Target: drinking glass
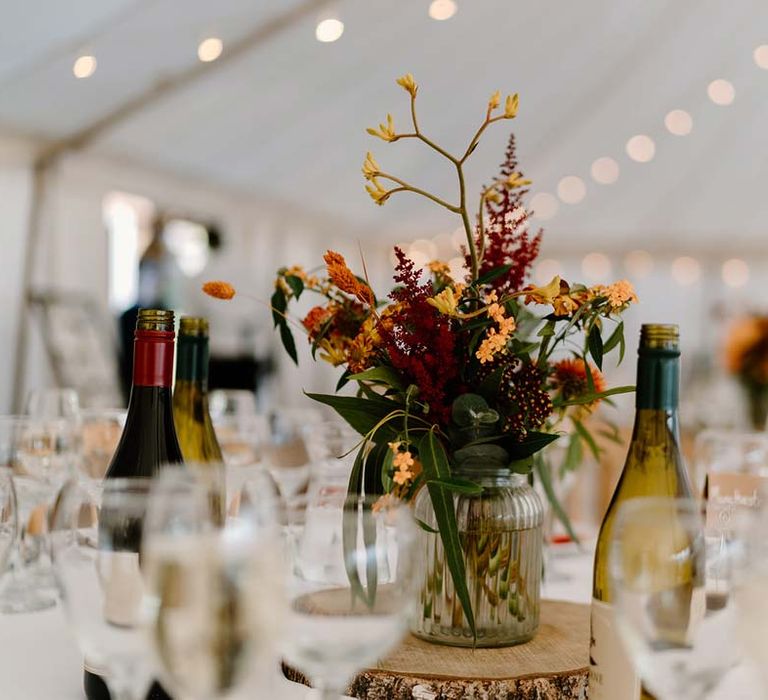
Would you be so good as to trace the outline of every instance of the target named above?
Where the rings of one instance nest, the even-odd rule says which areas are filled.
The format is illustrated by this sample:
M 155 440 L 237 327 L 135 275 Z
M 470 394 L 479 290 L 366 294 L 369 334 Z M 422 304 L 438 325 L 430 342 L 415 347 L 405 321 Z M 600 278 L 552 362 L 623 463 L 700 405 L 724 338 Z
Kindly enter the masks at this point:
M 281 591 L 283 584 L 270 512 L 264 508 L 262 500 L 254 496 L 243 503 L 237 516 L 230 518 L 222 529 L 210 517 L 211 483 L 183 470 L 169 469 L 160 474 L 151 493 L 142 551 L 147 584 L 145 608 L 152 645 L 160 667 L 161 680 L 174 696 L 192 700 L 213 700 L 231 695 L 244 688 L 252 678 L 259 661 L 268 658 L 281 627 Z
M 88 409 L 81 412 L 81 458 L 78 464 L 81 476 L 90 480 L 100 480 L 104 477 L 121 437 L 126 418 L 126 411 L 122 409 Z
M 617 628 L 644 685 L 661 700 L 702 700 L 715 690 L 725 674 L 741 660 L 735 632 L 734 578 L 742 552 L 740 537 L 704 522 L 702 503 L 692 499 L 642 498 L 629 501 L 619 510 L 615 525 L 611 555 L 611 579 Z
M 138 554 L 146 511 L 150 479 L 106 479 L 102 488 L 94 489 L 91 485 L 72 479 L 62 489 L 53 512 L 51 539 L 54 568 L 59 584 L 64 608 L 85 659 L 86 667 L 104 677 L 114 700 L 139 700 L 148 689 L 151 677 L 151 661 L 143 628 L 143 578 Z
M 61 484 L 61 477 L 67 473 L 63 463 L 55 458 L 57 434 L 56 425 L 46 421 L 42 423 L 25 416 L 0 416 L 0 465 L 11 470 L 16 499 L 18 525 L 15 543 L 11 555 L 11 579 L 0 595 L 0 613 L 21 613 L 48 609 L 56 604 L 54 592 L 43 590 L 53 584 L 49 569 L 39 565 L 41 559 L 46 557 L 47 508 Z
M 232 390 L 218 389 L 212 390 L 209 394 L 209 409 L 212 419 L 216 420 L 223 417 L 239 417 L 255 415 L 257 411 L 256 397 L 253 391 L 247 390 Z
M 716 430 L 712 429 L 703 431 L 697 435 L 694 443 L 693 480 L 698 493 L 702 493 L 707 477 L 716 474 L 749 474 L 757 476 L 768 476 L 768 432 L 745 432 L 733 430 Z
M 16 499 L 11 470 L 6 466 L 0 466 L 0 579 L 4 574 L 16 540 L 18 522 L 17 518 Z
M 334 579 L 326 583 L 293 582 L 287 627 L 282 649 L 285 660 L 309 678 L 325 700 L 337 700 L 357 670 L 374 665 L 379 658 L 395 647 L 405 634 L 417 600 L 415 566 L 416 527 L 410 509 L 396 501 L 361 498 L 349 498 L 339 506 L 346 546 L 338 549 L 339 564 L 348 574 L 347 584 L 341 585 Z

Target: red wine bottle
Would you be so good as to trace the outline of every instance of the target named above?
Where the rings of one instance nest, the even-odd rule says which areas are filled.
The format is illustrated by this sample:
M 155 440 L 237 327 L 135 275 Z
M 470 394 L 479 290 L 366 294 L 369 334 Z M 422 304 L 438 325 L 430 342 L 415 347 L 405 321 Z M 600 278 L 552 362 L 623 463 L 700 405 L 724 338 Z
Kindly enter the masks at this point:
M 124 478 L 153 477 L 164 463 L 183 463 L 182 454 L 174 425 L 171 390 L 173 374 L 174 344 L 174 312 L 165 310 L 139 309 L 134 344 L 133 380 L 125 426 L 119 444 L 104 478 Z M 110 700 L 110 693 L 98 670 L 85 660 L 84 689 L 87 700 Z M 172 700 L 159 683 L 153 682 L 146 700 Z M 127 543 L 127 547 L 138 552 L 140 544 L 140 530 L 137 530 L 136 543 Z

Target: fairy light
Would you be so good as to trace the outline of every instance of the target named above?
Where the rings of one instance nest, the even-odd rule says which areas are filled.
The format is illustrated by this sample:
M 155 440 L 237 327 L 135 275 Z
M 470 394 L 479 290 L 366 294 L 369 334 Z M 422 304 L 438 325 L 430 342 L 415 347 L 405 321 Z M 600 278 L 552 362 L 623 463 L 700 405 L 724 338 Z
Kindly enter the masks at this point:
M 576 176 L 571 175 L 563 178 L 559 181 L 557 188 L 558 196 L 564 203 L 571 204 L 576 204 L 581 202 L 584 198 L 586 194 L 586 186 L 583 180 Z
M 323 43 L 328 43 L 337 41 L 342 35 L 344 31 L 344 24 L 338 18 L 327 18 L 322 20 L 317 24 L 315 34 L 317 40 Z
M 440 21 L 448 20 L 456 14 L 458 8 L 455 0 L 433 0 L 429 7 L 429 14 L 430 18 Z
M 639 134 L 632 137 L 627 141 L 626 148 L 627 155 L 633 160 L 640 163 L 645 163 L 650 161 L 654 158 L 655 152 L 655 144 L 652 138 L 643 134 Z
M 604 281 L 610 277 L 612 270 L 612 265 L 610 260 L 606 255 L 596 252 L 585 255 L 582 261 L 581 266 L 582 272 L 588 281 Z
M 732 83 L 724 79 L 718 79 L 713 81 L 708 85 L 707 92 L 710 100 L 715 104 L 721 106 L 728 106 L 732 104 L 735 98 L 735 89 Z
M 221 39 L 217 37 L 209 37 L 200 42 L 197 53 L 198 53 L 198 57 L 201 62 L 212 62 L 218 59 L 221 55 L 223 51 L 223 43 Z
M 640 279 L 648 276 L 652 272 L 654 265 L 654 261 L 651 254 L 644 250 L 633 250 L 626 254 L 623 261 L 625 268 L 631 278 Z
M 758 67 L 764 70 L 768 70 L 768 44 L 764 44 L 756 47 L 753 53 L 753 57 L 755 62 Z
M 597 159 L 592 163 L 591 170 L 591 176 L 597 183 L 606 185 L 615 183 L 619 176 L 619 165 L 613 158 L 607 157 L 602 157 Z
M 546 192 L 540 192 L 533 196 L 530 202 L 530 208 L 533 213 L 533 218 L 540 220 L 548 220 L 553 218 L 557 213 L 559 209 L 559 202 L 555 196 Z
M 543 285 L 551 281 L 556 276 L 561 275 L 562 266 L 560 262 L 555 259 L 545 258 L 538 262 L 535 268 L 533 277 L 537 284 Z
M 696 259 L 686 256 L 681 256 L 672 261 L 671 274 L 675 282 L 681 286 L 690 286 L 696 283 L 699 279 L 701 275 L 701 268 L 700 264 Z
M 732 258 L 723 263 L 721 271 L 721 276 L 725 285 L 732 288 L 737 288 L 745 286 L 748 282 L 750 277 L 750 272 L 748 264 L 744 260 L 737 258 Z
M 674 135 L 683 136 L 690 134 L 692 130 L 693 124 L 691 115 L 686 111 L 679 109 L 671 110 L 665 117 L 664 122 L 668 131 Z
M 81 55 L 74 61 L 72 72 L 77 79 L 87 79 L 93 75 L 97 67 L 97 59 L 92 55 Z

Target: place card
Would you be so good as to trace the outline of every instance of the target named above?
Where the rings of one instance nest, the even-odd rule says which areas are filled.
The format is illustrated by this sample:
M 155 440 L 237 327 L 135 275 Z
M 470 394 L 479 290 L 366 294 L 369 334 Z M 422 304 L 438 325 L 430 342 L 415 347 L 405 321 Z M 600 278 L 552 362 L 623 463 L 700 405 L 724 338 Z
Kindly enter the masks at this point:
M 708 474 L 707 527 L 729 529 L 734 526 L 734 519 L 739 512 L 754 509 L 760 504 L 768 491 L 768 477 L 745 473 L 716 472 Z

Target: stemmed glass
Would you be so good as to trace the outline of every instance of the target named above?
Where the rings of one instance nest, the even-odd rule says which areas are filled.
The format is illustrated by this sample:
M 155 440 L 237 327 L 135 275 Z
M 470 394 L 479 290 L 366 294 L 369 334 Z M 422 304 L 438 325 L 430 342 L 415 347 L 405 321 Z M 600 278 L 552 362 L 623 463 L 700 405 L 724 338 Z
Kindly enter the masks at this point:
M 18 525 L 17 518 L 16 499 L 11 470 L 5 466 L 0 466 L 0 579 L 4 574 L 15 543 Z
M 159 663 L 162 682 L 174 696 L 194 700 L 213 700 L 230 695 L 245 687 L 252 678 L 258 661 L 268 658 L 281 626 L 281 590 L 283 584 L 271 516 L 257 497 L 242 503 L 237 516 L 230 518 L 223 529 L 210 519 L 211 483 L 183 470 L 168 468 L 157 479 L 151 495 L 142 552 L 147 584 L 145 609 L 152 645 Z
M 294 582 L 286 632 L 284 636 L 283 653 L 287 662 L 304 673 L 321 692 L 322 700 L 337 700 L 356 671 L 372 665 L 395 646 L 407 632 L 408 621 L 416 605 L 415 547 L 417 530 L 410 510 L 393 499 L 384 501 L 371 497 L 351 497 L 338 508 L 346 545 L 335 554 L 350 578 L 344 586 L 334 581 L 309 585 L 304 582 Z
M 645 686 L 661 700 L 702 700 L 715 690 L 725 674 L 741 660 L 735 632 L 736 610 L 733 592 L 734 579 L 742 554 L 740 538 L 705 521 L 701 503 L 692 499 L 643 498 L 632 500 L 623 505 L 617 516 L 611 553 L 611 577 L 617 627 L 629 654 Z
M 126 411 L 121 409 L 88 409 L 81 412 L 81 458 L 77 464 L 82 477 L 89 480 L 99 481 L 104 477 L 118 444 L 125 424 Z
M 136 479 L 108 479 L 99 490 L 73 479 L 63 487 L 53 512 L 51 538 L 54 569 L 59 583 L 64 609 L 84 655 L 87 668 L 103 676 L 114 700 L 139 700 L 148 689 L 151 676 L 151 664 L 143 628 L 143 581 L 138 554 L 149 493 L 150 480 Z
M 24 416 L 1 416 L 0 421 L 0 465 L 11 469 L 16 495 L 18 522 L 16 541 L 11 557 L 12 579 L 0 596 L 0 611 L 7 613 L 17 613 L 43 610 L 54 606 L 56 602 L 55 596 L 41 589 L 50 583 L 50 577 L 36 568 L 45 547 L 46 517 L 48 506 L 61 483 L 61 475 L 66 473 L 65 465 L 50 456 L 56 452 L 57 431 L 49 422 L 42 423 Z

